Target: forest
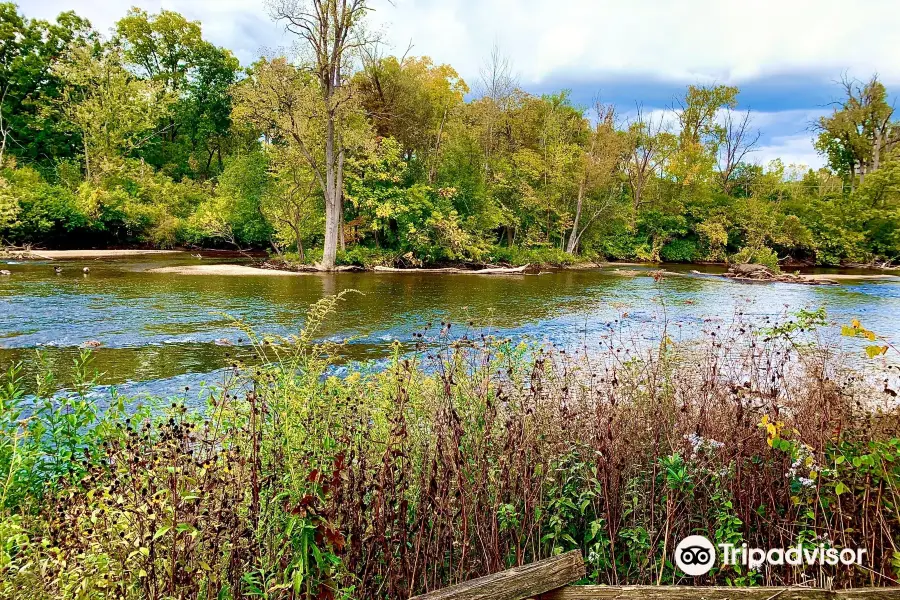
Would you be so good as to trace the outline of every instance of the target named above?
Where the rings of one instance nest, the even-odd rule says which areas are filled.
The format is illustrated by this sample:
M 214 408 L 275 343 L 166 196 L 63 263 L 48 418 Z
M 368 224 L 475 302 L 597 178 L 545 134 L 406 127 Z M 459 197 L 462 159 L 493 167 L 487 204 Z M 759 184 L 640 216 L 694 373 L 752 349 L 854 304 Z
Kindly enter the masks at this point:
M 300 42 L 298 55 L 264 57 L 249 65 L 204 38 L 201 24 L 167 10 L 154 14 L 131 8 L 105 36 L 73 11 L 60 14 L 54 22 L 29 18 L 13 3 L 0 3 L 0 244 L 51 248 L 120 247 L 191 247 L 266 250 L 288 261 L 317 263 L 328 269 L 340 264 L 412 266 L 455 263 L 564 264 L 595 259 L 821 265 L 888 264 L 900 257 L 900 131 L 886 87 L 874 76 L 859 81 L 846 75 L 834 88 L 841 100 L 809 130 L 828 167 L 816 170 L 775 160 L 761 166 L 753 160 L 760 137 L 735 85 L 688 85 L 666 111 L 606 104 L 576 105 L 566 90 L 538 96 L 521 89 L 512 60 L 496 48 L 485 60 L 478 81 L 465 82 L 453 68 L 424 56 L 393 56 L 366 26 L 367 4 L 362 0 L 344 3 L 342 11 L 302 14 L 291 0 L 272 0 L 266 8 Z

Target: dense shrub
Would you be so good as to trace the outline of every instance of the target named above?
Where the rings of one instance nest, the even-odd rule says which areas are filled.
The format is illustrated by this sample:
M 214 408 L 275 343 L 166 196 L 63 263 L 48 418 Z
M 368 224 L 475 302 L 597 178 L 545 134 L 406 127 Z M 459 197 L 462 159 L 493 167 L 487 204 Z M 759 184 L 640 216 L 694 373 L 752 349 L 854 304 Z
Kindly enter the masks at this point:
M 691 262 L 699 258 L 699 251 L 695 241 L 687 239 L 678 239 L 669 242 L 662 247 L 660 251 L 660 255 L 663 260 L 669 262 Z
M 537 266 L 565 266 L 575 264 L 589 257 L 584 255 L 577 257 L 558 248 L 543 247 L 539 248 L 530 248 L 499 246 L 494 246 L 489 249 L 487 257 L 488 261 L 494 263 L 502 263 L 514 265 L 522 265 L 529 264 Z
M 811 312 L 759 329 L 736 314 L 733 324 L 708 326 L 698 346 L 634 347 L 628 321 L 611 325 L 599 352 L 587 355 L 486 337 L 477 329 L 444 325 L 416 334 L 408 355 L 397 346 L 394 360 L 384 371 L 351 370 L 341 379 L 327 375 L 337 347 L 312 345 L 319 321 L 341 301 L 333 297 L 314 306 L 306 331 L 291 339 L 251 336 L 264 364 L 246 370 L 237 365 L 202 413 L 186 409 L 180 400 L 128 416 L 119 398 L 103 413 L 83 395 L 91 384 L 88 354 L 81 358 L 75 393 L 52 396 L 47 373 L 34 411 L 14 368 L 1 388 L 0 594 L 5 598 L 114 596 L 121 597 L 402 597 L 576 548 L 586 557 L 589 581 L 603 583 L 798 584 L 806 575 L 794 567 L 718 567 L 699 579 L 683 578 L 671 564 L 672 543 L 689 533 L 702 533 L 714 541 L 765 547 L 824 545 L 868 549 L 866 570 L 824 566 L 815 572 L 840 587 L 889 583 L 899 568 L 888 541 L 900 535 L 894 499 L 900 479 L 897 405 L 835 365 L 826 349 L 800 342 L 825 316 Z
M 755 249 L 747 247 L 741 250 L 731 257 L 730 262 L 734 264 L 750 263 L 762 265 L 767 267 L 776 273 L 780 272 L 779 261 L 778 257 L 775 251 L 767 247 L 764 247 Z

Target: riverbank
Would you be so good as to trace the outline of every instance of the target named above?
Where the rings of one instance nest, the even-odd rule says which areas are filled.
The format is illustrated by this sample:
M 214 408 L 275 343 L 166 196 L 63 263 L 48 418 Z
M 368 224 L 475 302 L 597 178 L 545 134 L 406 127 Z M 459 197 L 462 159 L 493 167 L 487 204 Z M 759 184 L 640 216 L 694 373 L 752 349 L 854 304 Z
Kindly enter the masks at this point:
M 89 259 L 106 258 L 113 258 L 143 256 L 166 255 L 178 254 L 184 252 L 179 250 L 160 250 L 126 249 L 102 250 L 91 249 L 89 250 L 33 250 L 29 251 L 30 256 L 38 259 L 55 260 Z
M 534 274 L 550 271 L 579 271 L 608 270 L 620 276 L 640 276 L 659 271 L 665 276 L 719 276 L 723 273 L 707 273 L 692 270 L 690 274 L 667 269 L 672 264 L 629 261 L 600 261 L 571 256 L 571 262 L 536 262 L 523 264 L 507 263 L 475 265 L 466 263 L 414 266 L 394 266 L 382 264 L 351 264 L 339 265 L 333 270 L 337 272 L 356 271 L 394 273 L 476 274 L 494 275 L 513 274 Z M 0 251 L 0 257 L 9 260 L 94 260 L 166 256 L 198 259 L 211 258 L 245 257 L 249 255 L 232 251 L 173 249 L 167 250 L 127 248 L 123 249 L 77 249 L 55 250 L 11 249 Z M 225 263 L 194 265 L 177 265 L 150 269 L 146 272 L 183 275 L 211 275 L 234 276 L 269 275 L 278 276 L 321 273 L 327 272 L 316 264 L 273 258 L 261 260 L 260 256 L 254 263 L 246 264 Z M 889 267 L 855 264 L 845 268 L 868 272 L 864 273 L 799 273 L 799 277 L 784 275 L 795 283 L 833 283 L 841 281 L 900 280 L 900 271 Z M 676 263 L 685 266 L 711 267 L 725 270 L 729 268 L 728 263 Z
M 518 267 L 486 267 L 482 269 L 467 269 L 450 267 L 436 268 L 393 268 L 378 266 L 368 268 L 341 266 L 334 270 L 338 272 L 360 272 L 401 274 L 478 275 L 523 275 L 544 273 L 550 271 L 604 271 L 614 275 L 628 277 L 653 276 L 657 274 L 662 276 L 718 278 L 724 278 L 722 273 L 702 273 L 698 271 L 687 273 L 661 269 L 650 269 L 620 268 L 625 266 L 632 267 L 648 267 L 657 265 L 644 265 L 637 263 L 594 263 L 565 267 L 552 267 L 544 269 L 530 265 L 525 265 Z M 202 265 L 180 265 L 150 269 L 145 272 L 158 274 L 232 276 L 292 276 L 322 274 L 328 272 L 314 266 L 306 265 L 302 268 L 291 270 L 271 266 L 228 264 L 204 264 Z M 790 281 L 778 279 L 772 281 L 731 278 L 738 281 L 746 281 L 756 283 L 773 283 L 824 284 L 851 281 L 883 280 L 890 281 L 900 281 L 900 275 L 884 274 L 811 274 L 791 277 Z
M 256 276 L 261 275 L 284 276 L 297 276 L 306 273 L 311 273 L 314 271 L 290 271 L 271 269 L 263 269 L 254 266 L 231 264 L 207 264 L 203 265 L 193 265 L 173 266 L 156 268 L 147 270 L 148 273 L 163 274 L 192 275 Z

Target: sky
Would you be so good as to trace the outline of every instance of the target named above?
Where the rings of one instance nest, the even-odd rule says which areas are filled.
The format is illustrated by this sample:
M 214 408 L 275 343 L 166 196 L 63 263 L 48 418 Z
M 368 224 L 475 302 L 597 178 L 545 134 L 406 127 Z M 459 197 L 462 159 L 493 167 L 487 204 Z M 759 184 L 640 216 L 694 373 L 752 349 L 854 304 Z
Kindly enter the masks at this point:
M 640 104 L 644 110 L 666 109 L 687 85 L 718 83 L 740 87 L 739 108 L 752 111 L 753 125 L 761 131 L 760 145 L 750 160 L 762 163 L 780 157 L 784 162 L 818 167 L 824 163 L 812 146 L 811 123 L 828 112 L 842 93 L 837 83 L 843 76 L 865 80 L 877 73 L 894 97 L 900 86 L 900 0 L 669 0 L 370 0 L 373 10 L 368 17 L 368 28 L 379 33 L 389 53 L 426 56 L 454 67 L 473 89 L 477 86 L 480 71 L 495 45 L 509 59 L 521 87 L 534 94 L 569 89 L 575 102 L 586 107 L 596 98 L 615 104 L 626 119 Z M 202 22 L 204 38 L 230 49 L 247 65 L 259 56 L 290 49 L 293 39 L 271 20 L 261 0 L 30 0 L 19 7 L 28 17 L 52 19 L 61 11 L 73 9 L 105 34 L 132 5 L 153 12 L 165 8 Z

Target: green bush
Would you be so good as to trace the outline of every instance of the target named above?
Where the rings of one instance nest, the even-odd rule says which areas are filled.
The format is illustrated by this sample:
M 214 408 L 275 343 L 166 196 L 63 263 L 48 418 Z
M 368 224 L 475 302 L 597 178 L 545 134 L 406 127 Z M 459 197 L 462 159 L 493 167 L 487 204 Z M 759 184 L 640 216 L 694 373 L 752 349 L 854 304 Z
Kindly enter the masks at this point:
M 365 247 L 360 245 L 348 246 L 345 250 L 337 251 L 336 264 L 341 265 L 353 265 L 368 268 L 375 266 L 392 266 L 398 261 L 399 253 L 396 251 Z
M 671 241 L 664 245 L 660 251 L 660 255 L 663 260 L 667 262 L 691 262 L 695 260 L 699 257 L 699 251 L 696 241 L 685 239 L 677 239 Z
M 487 253 L 487 262 L 494 263 L 509 264 L 515 266 L 527 265 L 557 267 L 573 265 L 588 260 L 593 257 L 572 255 L 558 248 L 539 247 L 535 248 L 529 248 L 498 246 L 492 246 Z
M 780 273 L 779 260 L 776 252 L 768 247 L 763 247 L 758 249 L 744 248 L 731 257 L 730 262 L 734 264 L 751 263 L 765 266 L 775 272 Z

